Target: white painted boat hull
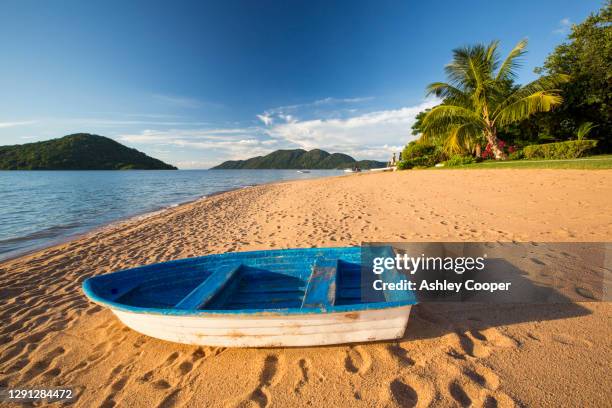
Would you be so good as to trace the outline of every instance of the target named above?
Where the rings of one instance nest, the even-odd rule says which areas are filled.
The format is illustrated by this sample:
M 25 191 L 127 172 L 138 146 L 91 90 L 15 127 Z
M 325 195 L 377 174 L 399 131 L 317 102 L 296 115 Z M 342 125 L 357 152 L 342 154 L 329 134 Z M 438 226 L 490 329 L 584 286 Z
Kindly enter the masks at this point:
M 403 337 L 409 317 L 411 305 L 392 308 L 329 313 L 283 315 L 262 314 L 258 315 L 236 314 L 217 314 L 189 316 L 137 313 L 111 309 L 125 325 L 145 335 L 173 342 L 197 345 L 228 347 L 288 347 L 313 346 L 396 339 Z

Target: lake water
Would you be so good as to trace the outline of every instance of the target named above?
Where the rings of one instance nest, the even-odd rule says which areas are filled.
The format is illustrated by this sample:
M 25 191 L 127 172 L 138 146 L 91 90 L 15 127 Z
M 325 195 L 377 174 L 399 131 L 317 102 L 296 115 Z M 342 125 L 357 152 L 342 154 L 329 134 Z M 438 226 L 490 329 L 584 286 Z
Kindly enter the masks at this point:
M 0 260 L 52 244 L 117 220 L 162 209 L 218 192 L 282 180 L 314 178 L 344 174 L 336 170 L 313 170 L 309 173 L 299 173 L 293 170 L 180 170 L 176 171 L 0 171 Z

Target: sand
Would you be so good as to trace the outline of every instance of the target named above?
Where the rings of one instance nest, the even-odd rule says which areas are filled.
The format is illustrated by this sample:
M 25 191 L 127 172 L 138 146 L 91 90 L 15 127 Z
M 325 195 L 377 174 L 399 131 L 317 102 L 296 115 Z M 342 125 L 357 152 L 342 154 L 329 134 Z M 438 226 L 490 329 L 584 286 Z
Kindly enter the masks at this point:
M 217 195 L 142 219 L 129 221 L 64 244 L 0 264 L 0 387 L 71 386 L 77 390 L 77 406 L 132 406 L 136 407 L 329 406 L 373 407 L 386 406 L 611 406 L 612 307 L 608 302 L 537 306 L 529 305 L 422 304 L 413 308 L 407 333 L 401 341 L 328 347 L 285 349 L 226 349 L 173 344 L 146 337 L 123 326 L 109 311 L 88 302 L 79 287 L 85 277 L 138 265 L 210 253 L 274 248 L 353 245 L 368 241 L 610 241 L 612 237 L 612 171 L 536 170 L 456 170 L 366 174 L 258 186 Z

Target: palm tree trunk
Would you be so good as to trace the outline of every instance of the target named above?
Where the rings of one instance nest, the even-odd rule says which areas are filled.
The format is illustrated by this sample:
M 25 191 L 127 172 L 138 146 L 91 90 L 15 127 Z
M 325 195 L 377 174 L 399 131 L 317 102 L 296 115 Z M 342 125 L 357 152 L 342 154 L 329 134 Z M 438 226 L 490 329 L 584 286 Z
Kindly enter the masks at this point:
M 493 152 L 495 160 L 505 160 L 507 157 L 505 153 L 500 148 L 498 144 L 498 139 L 496 135 L 496 131 L 495 128 L 485 129 L 485 136 L 488 143 L 491 147 L 491 151 Z

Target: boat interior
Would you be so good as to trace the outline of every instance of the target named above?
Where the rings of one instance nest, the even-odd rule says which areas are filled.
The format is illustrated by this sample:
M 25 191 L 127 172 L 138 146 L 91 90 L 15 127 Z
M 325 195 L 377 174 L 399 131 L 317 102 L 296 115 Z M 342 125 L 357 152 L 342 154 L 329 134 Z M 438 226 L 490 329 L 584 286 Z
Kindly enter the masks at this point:
M 391 300 L 386 292 L 371 290 L 373 280 L 380 277 L 371 273 L 362 273 L 361 247 L 350 248 L 300 249 L 232 253 L 192 258 L 145 266 L 106 275 L 97 276 L 87 281 L 88 290 L 98 299 L 128 307 L 154 309 L 185 310 L 219 310 L 234 311 L 247 310 L 304 309 L 328 311 L 340 306 L 385 302 Z M 410 300 L 411 293 L 402 297 L 395 294 L 393 300 Z

